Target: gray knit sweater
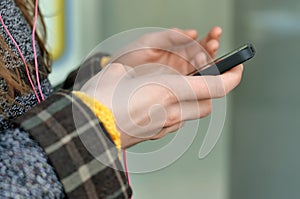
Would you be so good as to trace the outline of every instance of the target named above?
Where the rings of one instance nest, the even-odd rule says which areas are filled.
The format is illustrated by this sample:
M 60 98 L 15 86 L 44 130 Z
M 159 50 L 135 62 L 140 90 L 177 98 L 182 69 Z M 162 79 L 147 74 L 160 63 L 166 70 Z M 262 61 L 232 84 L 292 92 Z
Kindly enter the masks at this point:
M 37 104 L 37 100 L 32 91 L 22 96 L 18 96 L 14 99 L 19 103 L 8 103 L 6 99 L 0 96 L 0 107 L 4 115 L 0 115 L 0 198 L 63 198 L 63 189 L 52 167 L 48 164 L 47 159 L 43 151 L 35 141 L 31 139 L 27 133 L 19 129 L 10 127 L 9 120 L 13 119 L 23 114 Z M 27 62 L 32 62 L 34 58 L 32 49 L 31 30 L 21 12 L 15 4 L 13 0 L 0 0 L 0 11 L 5 24 L 8 28 L 10 32 L 18 43 Z M 0 33 L 14 53 L 14 54 L 19 55 L 13 43 L 5 31 L 2 24 L 0 24 Z M 50 95 L 52 91 L 52 87 L 47 79 L 43 79 L 41 84 L 44 96 L 46 97 Z M 2 70 L 0 76 L 0 89 L 1 93 L 7 92 L 6 82 L 1 77 Z M 20 59 L 18 62 L 10 65 L 7 67 L 24 67 Z M 8 55 L 0 48 L 1 57 Z M 40 54 L 38 49 L 38 55 Z

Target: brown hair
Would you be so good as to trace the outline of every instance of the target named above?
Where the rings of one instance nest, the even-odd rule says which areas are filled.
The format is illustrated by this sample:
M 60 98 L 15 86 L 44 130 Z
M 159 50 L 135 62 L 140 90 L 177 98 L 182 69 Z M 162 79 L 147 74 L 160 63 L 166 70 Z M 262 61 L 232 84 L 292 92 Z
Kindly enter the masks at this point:
M 28 83 L 27 76 L 17 67 L 13 67 L 8 65 L 8 59 L 14 63 L 20 62 L 20 56 L 15 54 L 12 52 L 2 36 L 0 36 L 0 47 L 3 51 L 3 55 L 1 55 L 0 62 L 1 77 L 5 80 L 6 86 L 7 84 L 6 92 L 1 91 L 1 97 L 5 97 L 5 98 L 13 100 L 16 93 L 23 93 L 31 89 Z M 49 73 L 50 71 L 51 60 L 45 44 L 46 42 L 46 28 L 40 8 L 38 11 L 38 19 L 37 24 L 36 39 L 41 50 L 41 55 L 43 63 L 48 71 Z M 34 12 L 35 4 L 35 0 L 14 0 L 16 4 L 19 8 L 24 16 L 26 20 L 29 24 L 32 29 L 33 27 Z M 26 63 L 30 69 L 31 72 L 33 72 L 34 68 L 31 63 Z M 32 75 L 33 82 L 35 80 L 34 75 Z

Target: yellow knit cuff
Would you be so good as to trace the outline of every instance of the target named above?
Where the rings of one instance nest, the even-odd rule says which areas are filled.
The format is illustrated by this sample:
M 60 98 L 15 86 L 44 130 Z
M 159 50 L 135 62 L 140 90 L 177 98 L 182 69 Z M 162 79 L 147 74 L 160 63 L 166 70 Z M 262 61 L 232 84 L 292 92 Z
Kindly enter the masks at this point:
M 101 68 L 104 68 L 108 63 L 110 61 L 110 57 L 108 56 L 103 56 L 100 61 L 100 64 Z
M 93 112 L 97 117 L 103 124 L 105 128 L 109 134 L 115 144 L 117 149 L 120 151 L 121 147 L 120 133 L 117 131 L 113 114 L 112 113 L 108 108 L 95 99 L 89 96 L 82 92 L 74 91 L 73 90 L 73 94 L 82 100 Z

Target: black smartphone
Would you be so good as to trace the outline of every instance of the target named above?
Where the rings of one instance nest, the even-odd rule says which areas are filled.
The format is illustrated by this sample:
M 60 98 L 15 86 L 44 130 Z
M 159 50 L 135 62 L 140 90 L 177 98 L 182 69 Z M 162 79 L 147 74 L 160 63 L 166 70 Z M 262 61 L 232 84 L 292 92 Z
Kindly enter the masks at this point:
M 248 43 L 240 47 L 225 55 L 220 57 L 209 63 L 201 67 L 202 68 L 200 69 L 196 69 L 196 70 L 188 74 L 189 75 L 197 76 L 210 75 L 217 75 L 221 74 L 242 63 L 254 57 L 255 53 L 256 52 L 254 46 L 250 43 Z

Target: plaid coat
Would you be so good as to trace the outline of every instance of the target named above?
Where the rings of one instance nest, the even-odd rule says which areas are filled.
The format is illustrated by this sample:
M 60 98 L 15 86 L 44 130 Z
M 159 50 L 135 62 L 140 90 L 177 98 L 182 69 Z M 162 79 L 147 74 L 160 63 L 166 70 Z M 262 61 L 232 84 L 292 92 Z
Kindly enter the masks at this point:
M 17 118 L 10 121 L 10 127 L 6 131 L 13 132 L 18 131 L 28 133 L 33 140 L 43 149 L 43 153 L 46 154 L 48 163 L 52 166 L 63 187 L 64 197 L 73 199 L 112 198 L 130 198 L 132 193 L 131 189 L 128 185 L 126 177 L 119 159 L 118 151 L 115 146 L 104 126 L 87 106 L 78 98 L 72 94 L 71 88 L 76 87 L 80 87 L 88 78 L 101 70 L 100 64 L 103 54 L 100 53 L 93 56 L 83 63 L 80 68 L 85 72 L 77 77 L 78 69 L 71 73 L 63 85 L 64 89 L 58 89 L 44 101 Z M 15 192 L 22 195 L 18 190 L 23 189 L 11 184 L 6 189 L 0 181 L 0 196 L 6 198 L 14 197 Z M 45 195 L 45 198 L 53 198 L 53 196 Z M 75 77 L 77 81 L 75 85 Z M 49 189 L 49 193 L 53 192 Z M 22 180 L 22 177 L 17 178 Z
M 39 144 L 45 151 L 49 159 L 50 163 L 54 168 L 63 185 L 67 198 L 129 198 L 131 194 L 131 190 L 128 185 L 118 157 L 118 153 L 114 145 L 103 126 L 90 110 L 77 98 L 69 91 L 61 90 L 52 95 L 45 101 L 34 108 L 13 122 L 16 128 L 20 128 L 28 132 Z M 102 160 L 107 160 L 103 164 Z
M 37 53 L 41 75 L 41 81 L 43 93 L 47 99 L 40 104 L 36 104 L 35 96 L 31 93 L 24 94 L 15 98 L 16 104 L 7 105 L 7 100 L 1 95 L 7 91 L 6 83 L 2 77 L 4 71 L 0 71 L 0 86 L 1 94 L 0 105 L 2 112 L 0 116 L 0 198 L 57 198 L 61 196 L 62 189 L 66 198 L 130 198 L 131 190 L 128 184 L 118 157 L 118 153 L 106 130 L 88 107 L 79 99 L 72 95 L 71 89 L 78 71 L 73 72 L 64 85 L 68 90 L 60 90 L 54 93 L 47 78 L 48 71 L 44 68 L 39 47 Z M 33 56 L 31 44 L 31 28 L 25 19 L 22 13 L 13 0 L 0 0 L 0 6 L 1 16 L 5 24 L 17 42 L 27 62 L 33 64 Z M 12 59 L 6 51 L 0 48 L 1 57 L 5 60 L 5 66 L 9 69 L 14 69 L 27 81 L 24 65 L 19 59 Z M 87 78 L 100 70 L 99 64 L 102 54 L 94 56 L 83 64 L 86 69 L 84 75 L 80 77 L 78 83 L 83 83 Z M 13 53 L 18 57 L 19 53 L 6 32 L 2 23 L 0 27 L 0 34 Z M 33 69 L 32 74 L 36 74 Z

